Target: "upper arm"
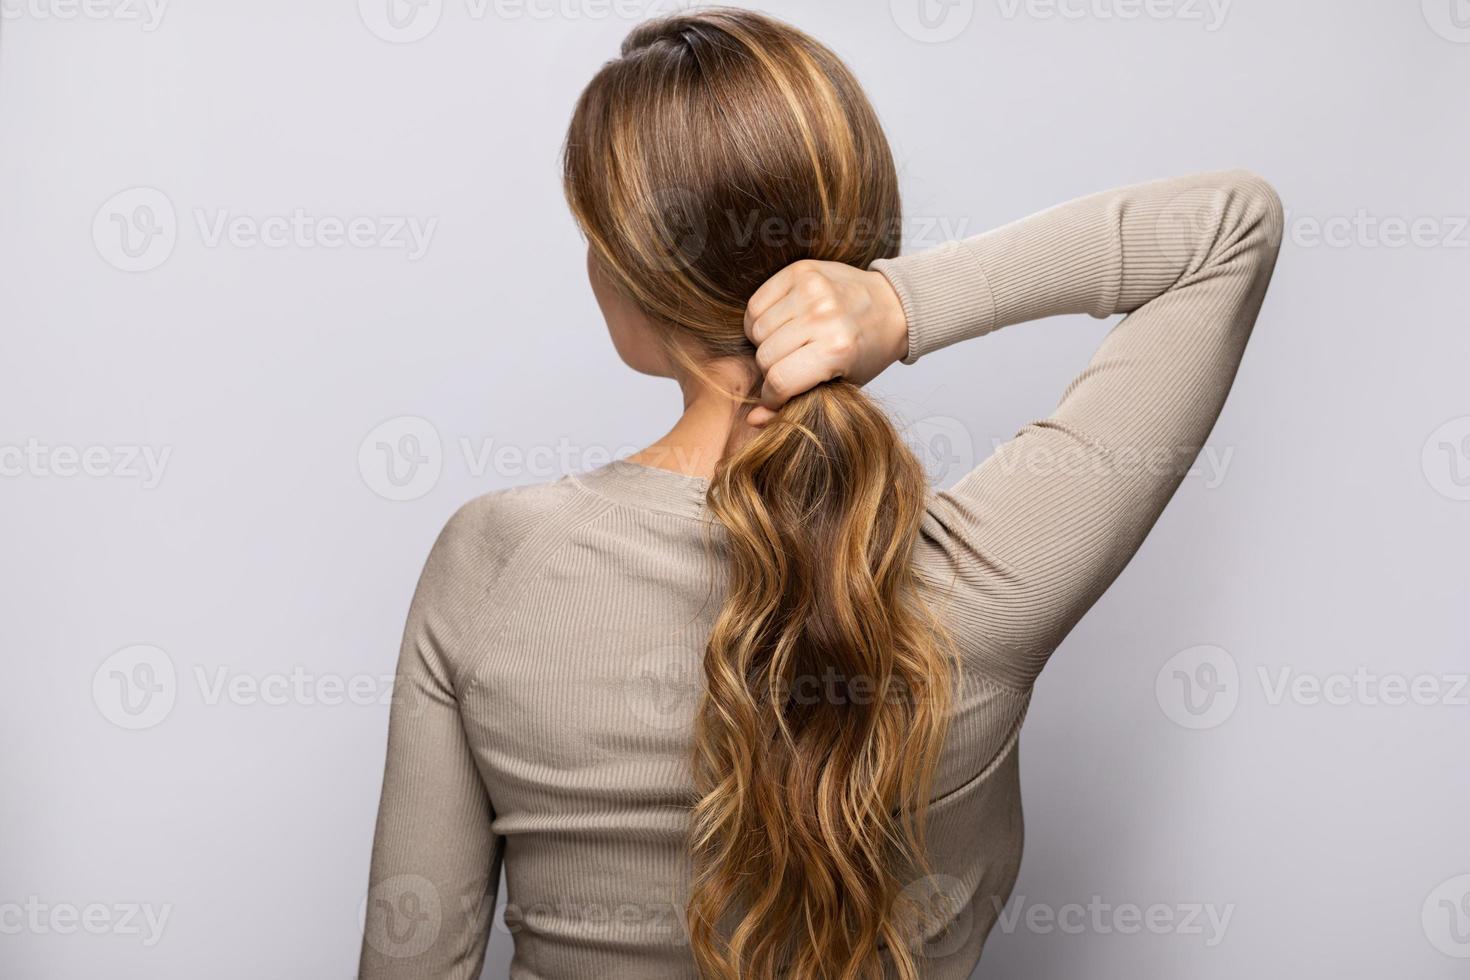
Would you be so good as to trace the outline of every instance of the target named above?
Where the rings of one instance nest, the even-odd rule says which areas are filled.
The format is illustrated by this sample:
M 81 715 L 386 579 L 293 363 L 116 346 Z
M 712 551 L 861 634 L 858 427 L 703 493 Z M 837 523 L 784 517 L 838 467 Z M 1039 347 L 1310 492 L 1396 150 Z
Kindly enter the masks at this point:
M 390 717 L 387 757 L 374 842 L 360 976 L 365 980 L 396 978 L 477 977 L 489 931 L 499 873 L 501 845 L 492 828 L 494 813 L 460 714 L 462 678 L 459 674 L 466 612 L 483 571 L 484 539 L 468 508 L 449 521 L 430 554 L 411 605 L 401 645 Z

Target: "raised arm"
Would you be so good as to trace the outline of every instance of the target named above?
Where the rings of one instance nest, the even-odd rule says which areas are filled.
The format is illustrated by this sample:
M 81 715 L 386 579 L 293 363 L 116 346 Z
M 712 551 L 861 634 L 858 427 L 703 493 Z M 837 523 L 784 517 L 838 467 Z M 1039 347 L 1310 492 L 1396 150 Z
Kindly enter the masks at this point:
M 1153 182 L 1082 198 L 971 239 L 908 257 L 874 263 L 898 293 L 908 325 L 907 364 L 948 345 L 1007 325 L 1059 314 L 1130 314 L 1111 331 L 1050 416 L 1026 427 L 931 506 L 920 560 L 967 655 L 1003 683 L 1022 688 L 1032 682 L 1053 650 L 1132 558 L 1202 447 L 1225 401 L 1271 276 L 1282 231 L 1281 204 L 1271 187 L 1255 175 L 1237 171 Z
M 1128 315 L 1105 339 L 1087 366 L 1068 386 L 1055 413 L 1026 427 L 951 490 L 938 496 L 928 512 L 917 561 L 943 604 L 945 617 L 968 657 L 1001 683 L 1023 689 L 1032 682 L 1050 654 L 1132 557 L 1196 456 L 1223 405 L 1271 275 L 1282 230 L 1281 206 L 1269 184 L 1236 170 L 1153 182 L 1077 199 L 977 237 L 860 269 L 831 262 L 803 261 L 778 272 L 751 297 L 745 324 L 764 375 L 762 404 L 749 414 L 754 425 L 768 424 L 785 399 L 839 375 L 863 384 L 899 358 L 909 363 L 956 342 L 1011 324 L 1061 314 Z
M 467 606 L 476 600 L 463 584 L 470 579 L 460 567 L 464 535 L 457 517 L 439 538 L 428 560 L 411 607 L 400 654 L 390 721 L 386 768 L 374 841 L 364 937 L 360 962 L 360 980 L 462 980 L 478 978 L 495 902 L 502 848 L 491 830 L 493 812 L 463 729 L 456 689 L 454 655 Z

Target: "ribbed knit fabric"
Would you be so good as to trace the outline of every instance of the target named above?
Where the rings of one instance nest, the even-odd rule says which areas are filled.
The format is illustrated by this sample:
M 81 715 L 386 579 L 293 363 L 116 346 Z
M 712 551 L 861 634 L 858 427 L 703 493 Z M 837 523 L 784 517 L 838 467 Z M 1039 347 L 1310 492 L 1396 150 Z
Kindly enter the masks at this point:
M 721 601 L 721 533 L 704 510 L 705 480 L 620 461 L 575 478 L 487 495 L 461 508 L 438 537 L 412 603 L 402 648 L 373 856 L 361 974 L 363 980 L 473 978 L 481 967 L 502 861 L 508 885 L 505 921 L 515 940 L 513 979 L 637 980 L 695 977 L 681 915 L 688 886 L 687 819 L 692 801 L 689 724 L 701 689 L 703 646 Z M 932 496 L 914 560 L 961 653 L 965 669 L 931 811 L 930 856 L 935 875 L 912 888 L 949 919 L 923 949 L 928 977 L 966 978 L 1015 881 L 1023 842 L 1016 742 L 1035 678 L 1054 649 L 1129 561 L 1190 466 L 1226 398 L 1272 272 L 1282 228 L 1281 205 L 1266 182 L 1232 171 L 1154 182 L 1083 198 L 960 243 L 874 265 L 896 288 L 910 323 L 908 362 L 1006 325 L 1059 314 L 1128 315 L 1111 331 L 1049 418 L 1030 424 L 952 489 Z

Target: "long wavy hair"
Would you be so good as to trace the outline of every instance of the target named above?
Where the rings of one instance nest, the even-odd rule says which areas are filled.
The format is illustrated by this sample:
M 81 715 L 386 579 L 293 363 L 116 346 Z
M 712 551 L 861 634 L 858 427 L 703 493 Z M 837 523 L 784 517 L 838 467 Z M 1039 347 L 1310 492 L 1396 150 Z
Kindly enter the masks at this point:
M 953 660 L 941 629 L 920 598 L 912 558 L 926 493 L 926 475 L 886 415 L 856 386 L 839 378 L 791 399 L 768 426 L 720 461 L 708 491 L 708 506 L 724 532 L 729 562 L 727 588 L 703 658 L 706 684 L 695 721 L 693 766 L 699 794 L 690 829 L 694 870 L 686 914 L 700 975 L 714 979 L 917 977 L 915 917 L 906 909 L 905 884 L 925 872 L 924 821 L 952 698 Z M 864 266 L 898 251 L 901 209 L 893 158 L 875 114 L 851 72 L 831 51 L 789 25 L 744 10 L 704 8 L 641 24 L 588 85 L 575 108 L 564 151 L 564 192 L 600 268 L 657 324 L 668 349 L 697 370 L 699 358 L 754 357 L 742 327 L 745 304 L 762 281 L 803 257 Z

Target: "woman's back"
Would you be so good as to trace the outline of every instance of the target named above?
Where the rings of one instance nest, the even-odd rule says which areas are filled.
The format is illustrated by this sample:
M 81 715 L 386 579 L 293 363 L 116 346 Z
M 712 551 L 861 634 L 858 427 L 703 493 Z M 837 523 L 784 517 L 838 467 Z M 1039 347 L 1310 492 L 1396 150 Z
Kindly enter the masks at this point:
M 701 690 L 703 649 L 720 606 L 720 533 L 703 512 L 705 481 L 620 461 L 574 478 L 486 495 L 463 507 L 444 530 L 429 563 L 409 627 L 423 666 L 395 719 L 395 742 L 415 745 L 415 759 L 390 760 L 389 784 L 405 797 L 383 805 L 417 812 L 394 856 L 401 880 L 374 893 L 369 940 L 384 976 L 474 976 L 503 859 L 506 877 L 504 922 L 515 937 L 514 978 L 594 976 L 600 978 L 695 977 L 684 920 L 689 872 L 689 809 L 698 798 L 690 770 L 691 726 Z M 1021 835 L 1015 740 L 1027 696 L 974 676 L 958 698 L 954 740 L 942 766 L 931 817 L 932 876 L 912 883 L 912 894 L 956 924 L 928 945 L 959 976 L 967 975 L 998 907 L 980 896 L 1008 893 L 1019 863 Z M 793 692 L 796 698 L 830 698 L 838 688 L 831 678 L 813 677 Z M 409 963 L 459 964 L 447 973 Z
M 708 8 L 638 26 L 581 95 L 567 135 L 563 177 L 568 201 L 587 240 L 589 278 L 618 353 L 631 368 L 678 381 L 684 409 L 669 433 L 626 463 L 474 502 L 452 521 L 430 557 L 405 633 L 374 856 L 363 978 L 469 976 L 479 969 L 499 867 L 505 865 L 515 976 L 820 980 L 967 976 L 1015 880 L 1022 840 L 1015 742 L 1034 681 L 1046 659 L 1133 555 L 1197 453 L 1223 404 L 1270 276 L 1281 228 L 1280 204 L 1263 181 L 1241 172 L 1162 181 L 1083 198 L 970 240 L 898 259 L 899 183 L 881 126 L 854 76 L 831 51 L 789 26 L 746 11 Z M 952 489 L 936 496 L 892 422 L 861 388 L 884 369 L 1010 324 L 1066 313 L 1127 314 L 1048 418 L 1028 426 Z
M 707 520 L 705 481 L 633 462 L 616 462 L 575 478 L 482 496 L 451 519 L 429 558 L 406 628 L 377 836 L 362 977 L 474 977 L 481 959 L 502 858 L 509 886 L 505 919 L 515 937 L 514 977 L 693 977 L 696 971 L 683 924 L 689 877 L 691 719 L 704 689 L 703 659 L 726 573 L 720 528 Z M 1232 172 L 1153 182 L 1077 200 L 957 245 L 877 264 L 901 295 L 909 327 L 908 361 L 1008 324 L 1061 313 L 1126 314 L 1047 418 L 1027 426 L 951 489 L 929 497 L 912 558 L 925 595 L 957 647 L 961 668 L 929 806 L 928 875 L 909 880 L 924 976 L 967 977 L 1015 880 L 1022 838 L 1016 739 L 1035 678 L 1057 645 L 1132 557 L 1188 469 L 1224 403 L 1270 278 L 1282 229 L 1281 205 L 1269 185 L 1248 173 Z M 801 677 L 789 693 L 831 706 L 863 694 L 854 678 Z

